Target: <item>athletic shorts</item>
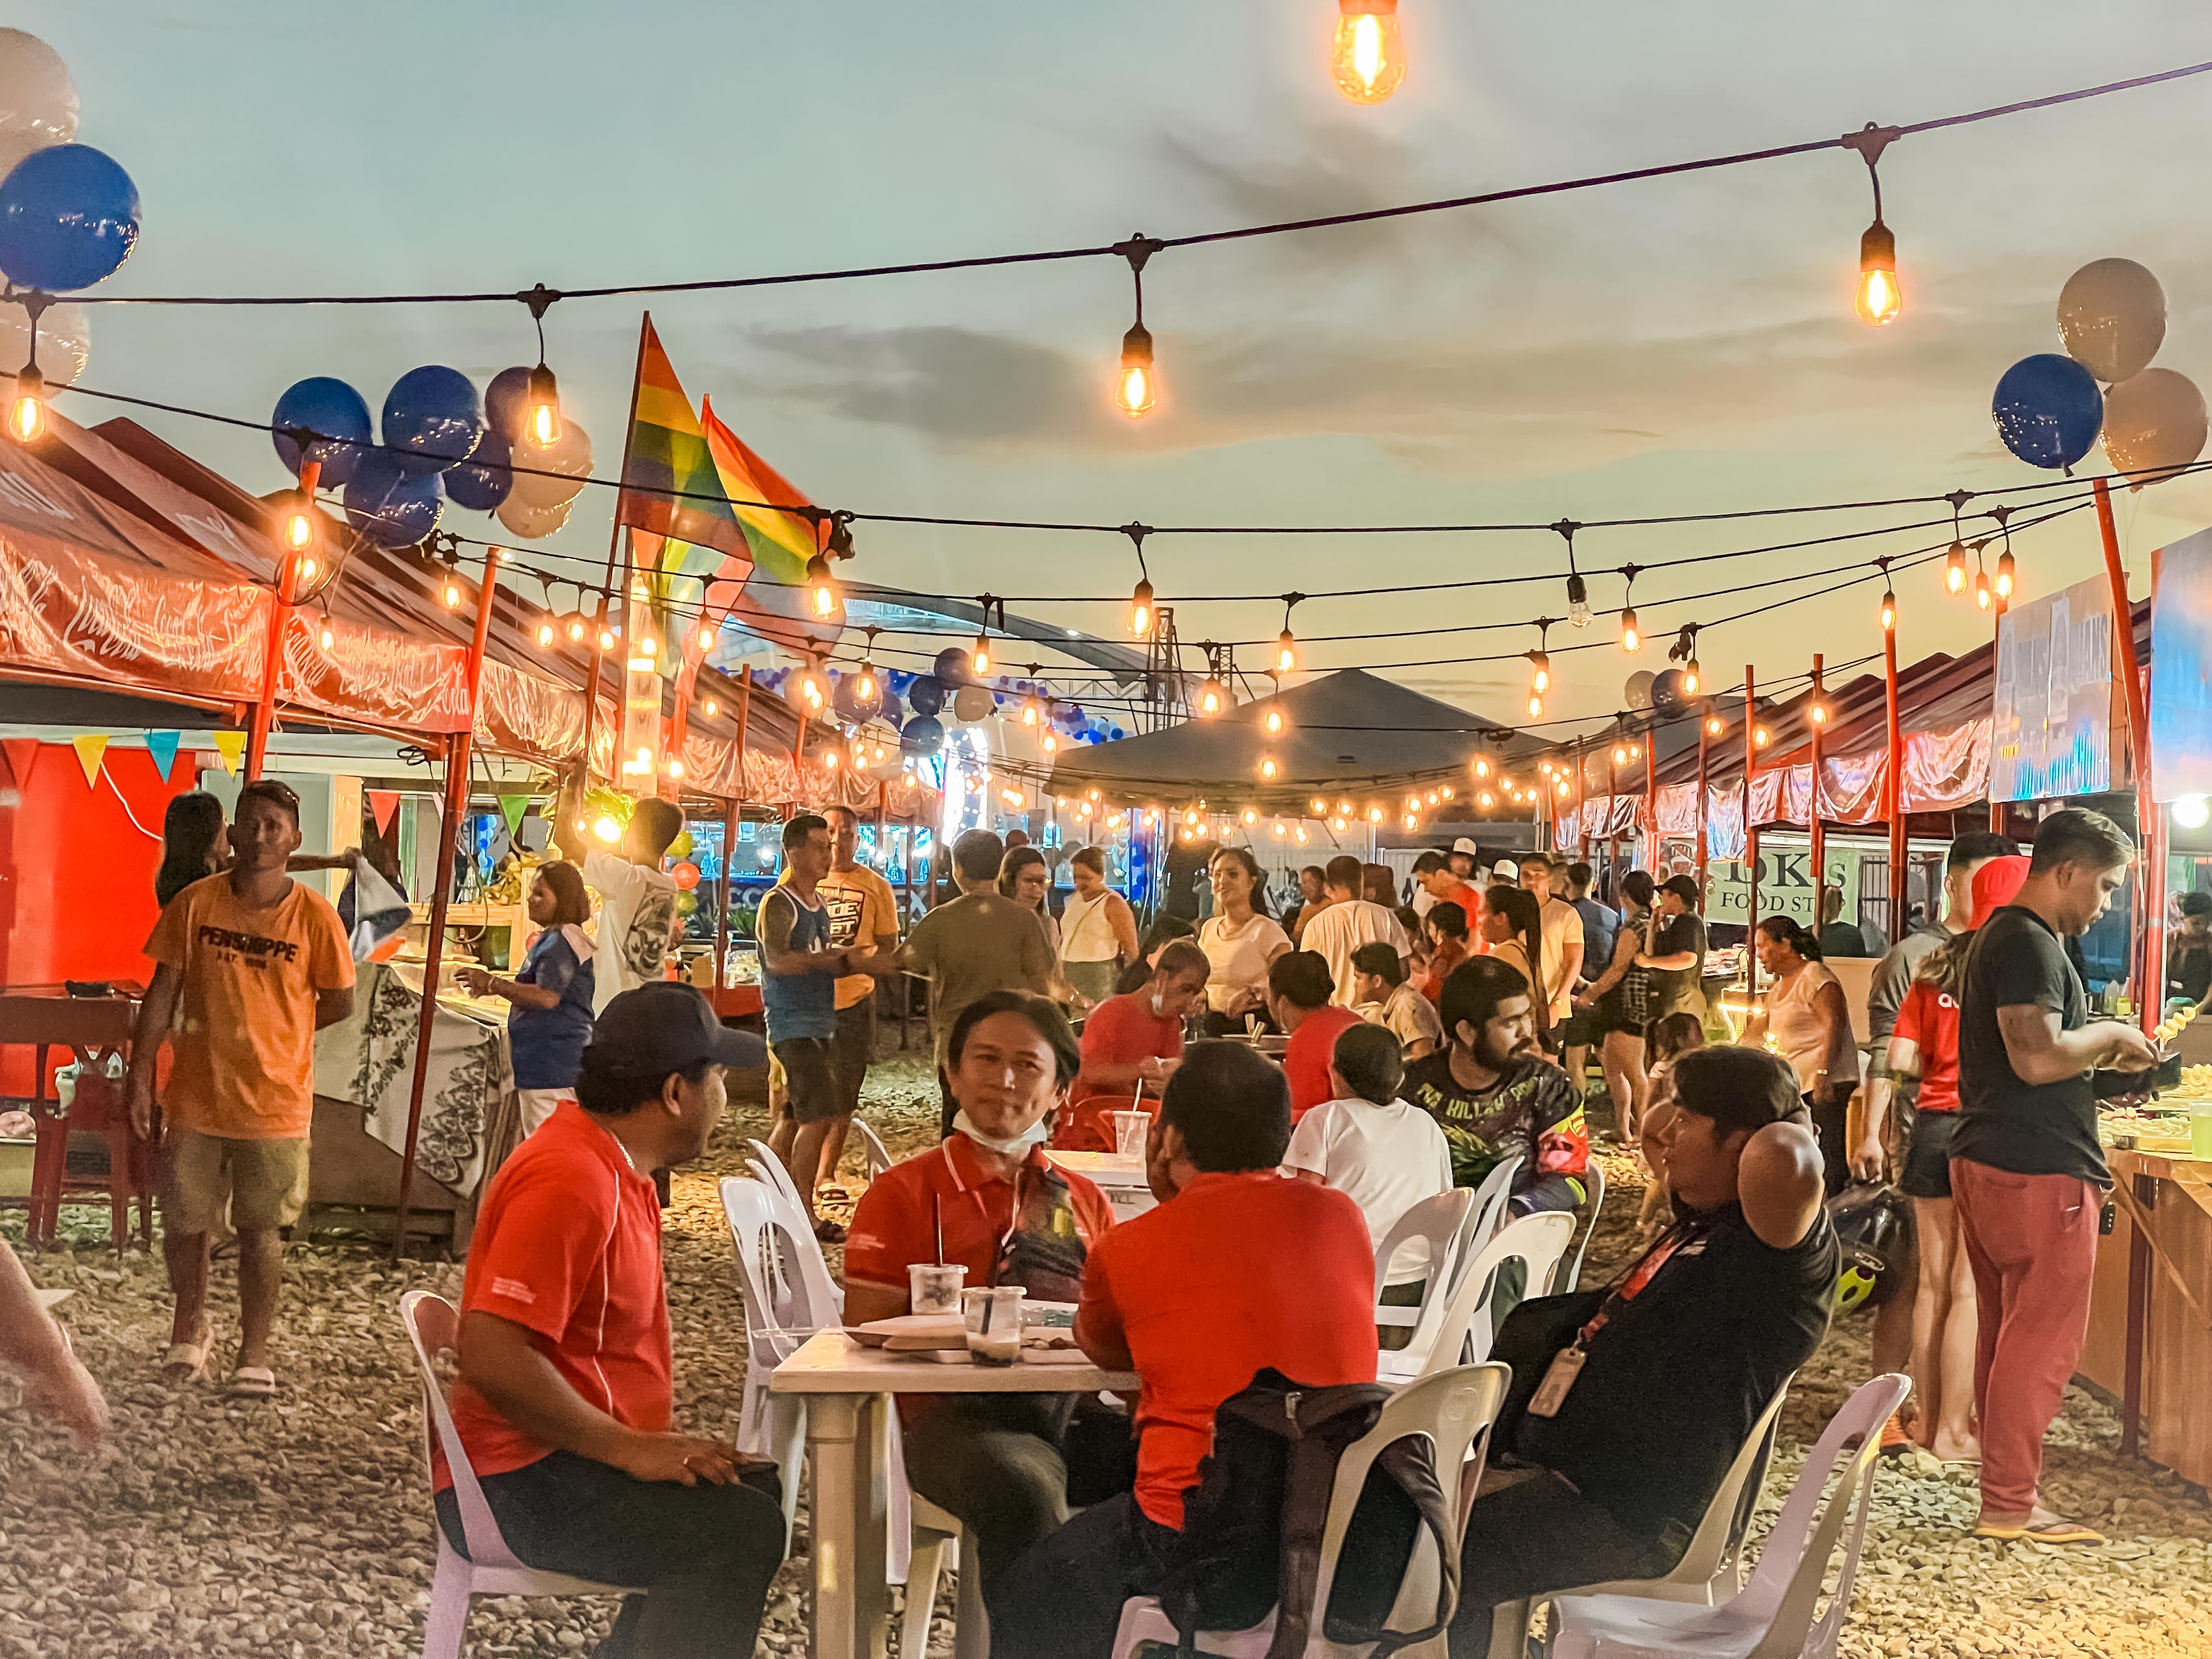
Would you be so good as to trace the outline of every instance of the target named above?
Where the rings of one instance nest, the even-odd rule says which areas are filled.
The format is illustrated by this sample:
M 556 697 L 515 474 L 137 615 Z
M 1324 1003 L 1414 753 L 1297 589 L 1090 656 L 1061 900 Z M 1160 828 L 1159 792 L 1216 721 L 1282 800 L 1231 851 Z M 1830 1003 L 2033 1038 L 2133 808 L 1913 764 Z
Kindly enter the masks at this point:
M 849 1115 L 857 1112 L 863 1085 L 872 1058 L 876 1025 L 875 1002 L 872 995 L 838 1012 L 838 1030 L 833 1042 L 832 1065 L 839 1114 Z
M 1585 1047 L 1595 1042 L 1603 1034 L 1595 1009 L 1576 1011 L 1557 1027 L 1558 1040 L 1563 1048 Z
M 1902 1167 L 1896 1182 L 1897 1188 L 1908 1197 L 1917 1199 L 1949 1199 L 1953 1194 L 1949 1167 L 1949 1150 L 1959 1117 L 1955 1111 L 1922 1111 L 1917 1114 L 1908 1137 Z
M 167 1129 L 162 1198 L 165 1224 L 173 1231 L 187 1237 L 216 1231 L 226 1223 L 234 1229 L 264 1231 L 289 1226 L 296 1222 L 307 1200 L 309 1176 L 309 1141 L 307 1138 L 254 1139 L 215 1136 L 172 1126 Z
M 833 1059 L 834 1037 L 799 1037 L 774 1042 L 769 1048 L 785 1076 L 786 1111 L 793 1121 L 802 1125 L 826 1121 L 840 1115 L 842 1109 Z

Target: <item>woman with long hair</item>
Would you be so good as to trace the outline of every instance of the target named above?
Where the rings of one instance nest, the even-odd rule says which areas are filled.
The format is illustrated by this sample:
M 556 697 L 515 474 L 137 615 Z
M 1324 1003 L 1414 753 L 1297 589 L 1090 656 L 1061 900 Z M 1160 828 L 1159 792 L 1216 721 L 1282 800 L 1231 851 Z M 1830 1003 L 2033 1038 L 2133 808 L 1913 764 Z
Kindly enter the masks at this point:
M 1541 908 L 1534 895 L 1517 886 L 1494 883 L 1483 894 L 1480 921 L 1491 956 L 1511 965 L 1534 987 L 1542 983 L 1534 968 L 1540 957 Z M 1539 1044 L 1547 1049 L 1551 1047 L 1548 1007 L 1541 995 L 1531 995 L 1531 1012 Z
M 504 998 L 512 1006 L 507 1018 L 514 1073 L 526 1137 L 542 1124 L 563 1099 L 574 1099 L 582 1053 L 591 1039 L 594 993 L 593 945 L 582 931 L 591 907 L 577 866 L 557 861 L 538 866 L 527 900 L 527 915 L 539 930 L 514 975 L 503 979 L 478 966 L 462 967 L 456 975 L 474 995 Z
M 1292 948 L 1288 935 L 1268 913 L 1264 872 L 1249 848 L 1224 846 L 1213 854 L 1206 867 L 1212 890 L 1213 912 L 1199 928 L 1198 940 L 1213 969 L 1207 985 L 1208 1028 L 1216 1034 L 1243 1030 L 1246 1016 L 1267 1012 L 1267 975 L 1269 965 Z
M 1574 1000 L 1577 1006 L 1592 1010 L 1598 1035 L 1601 1069 L 1613 1109 L 1616 1129 L 1622 1141 L 1633 1146 L 1640 1139 L 1649 1089 L 1644 1033 L 1649 1019 L 1650 972 L 1638 965 L 1638 957 L 1645 952 L 1654 925 L 1655 885 L 1649 872 L 1635 869 L 1623 873 L 1617 888 L 1623 902 L 1611 963 Z
M 1433 907 L 1421 921 L 1421 930 L 1429 947 L 1427 955 L 1411 982 L 1433 1005 L 1440 1000 L 1443 982 L 1472 952 L 1468 915 L 1462 905 L 1441 903 Z
M 996 881 L 999 893 L 1036 915 L 1056 957 L 1059 951 L 1060 929 L 1049 908 L 1050 868 L 1041 851 L 1026 844 L 1006 849 Z
M 164 817 L 161 862 L 154 881 L 158 906 L 164 908 L 183 888 L 222 870 L 228 855 L 227 830 L 222 801 L 211 793 L 195 790 L 171 799 Z
M 1867 1081 L 1865 1123 L 1849 1159 L 1854 1177 L 1875 1182 L 1896 1164 L 1895 1185 L 1912 1202 L 1919 1266 L 1912 1302 L 1911 1368 L 1918 1406 L 1913 1438 L 1933 1455 L 1947 1462 L 1972 1460 L 1979 1454 L 1972 1410 L 1978 1322 L 1975 1285 L 1960 1230 L 1950 1183 L 1948 1149 L 1958 1119 L 1960 1009 L 1966 955 L 1978 927 L 2015 896 L 2027 872 L 2029 859 L 2008 855 L 1990 860 L 1974 873 L 1967 929 L 1954 934 L 1923 960 L 1901 1004 L 1886 1054 Z M 1918 1079 L 1917 1103 L 1899 1160 L 1890 1157 L 1889 1117 L 1899 1078 Z
M 1760 968 L 1772 981 L 1759 1010 L 1749 1021 L 1743 1042 L 1749 1046 L 1767 1042 L 1794 1070 L 1811 1111 L 1824 1156 L 1830 1193 L 1840 1190 L 1848 1175 L 1845 1119 L 1848 1099 L 1859 1083 L 1859 1064 L 1847 1002 L 1839 981 L 1825 964 L 1816 936 L 1790 916 L 1778 915 L 1762 918 L 1753 933 L 1753 944 Z

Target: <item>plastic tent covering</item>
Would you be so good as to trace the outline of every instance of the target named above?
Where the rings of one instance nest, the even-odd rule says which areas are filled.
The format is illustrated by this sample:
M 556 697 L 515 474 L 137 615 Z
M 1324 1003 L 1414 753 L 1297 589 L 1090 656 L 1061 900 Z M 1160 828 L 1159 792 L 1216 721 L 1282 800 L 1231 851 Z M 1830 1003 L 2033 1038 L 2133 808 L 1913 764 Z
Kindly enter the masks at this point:
M 1346 669 L 1211 718 L 1194 719 L 1159 732 L 1062 751 L 1047 788 L 1063 799 L 1097 787 L 1103 795 L 1122 803 L 1205 797 L 1221 802 L 1249 802 L 1262 810 L 1306 814 L 1314 794 L 1371 790 L 1439 778 L 1464 779 L 1466 767 L 1479 754 L 1509 761 L 1536 754 L 1548 746 L 1486 719 L 1358 669 Z M 1263 723 L 1270 709 L 1282 713 L 1285 729 L 1271 736 Z M 1267 757 L 1278 763 L 1278 781 L 1264 784 L 1259 769 Z

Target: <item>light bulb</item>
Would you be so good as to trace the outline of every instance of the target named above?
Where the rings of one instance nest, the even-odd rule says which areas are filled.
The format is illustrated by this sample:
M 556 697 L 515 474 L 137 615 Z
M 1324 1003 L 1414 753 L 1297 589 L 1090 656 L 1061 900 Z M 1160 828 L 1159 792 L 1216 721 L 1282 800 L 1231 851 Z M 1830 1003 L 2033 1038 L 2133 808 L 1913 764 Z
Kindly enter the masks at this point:
M 1643 751 L 1640 744 L 1632 743 L 1629 746 L 1629 757 L 1632 761 L 1642 758 Z
M 297 580 L 300 586 L 304 586 L 313 581 L 319 570 L 318 562 L 311 556 L 304 556 L 298 561 Z
M 7 423 L 9 433 L 18 442 L 33 442 L 43 434 L 46 425 L 45 400 L 46 394 L 44 377 L 33 362 L 28 364 L 17 373 L 15 390 L 9 405 Z
M 1881 604 L 1880 613 L 1881 623 L 1885 632 L 1894 630 L 1896 620 L 1896 600 L 1893 592 L 1886 586 Z
M 711 624 L 702 623 L 695 635 L 693 642 L 696 649 L 703 657 L 714 649 L 719 640 L 719 630 Z
M 1568 794 L 1570 787 L 1566 780 L 1563 778 L 1555 782 L 1555 793 L 1563 798 Z
M 1407 68 L 1401 27 L 1395 15 L 1398 0 L 1340 0 L 1340 15 L 1332 44 L 1330 69 L 1337 89 L 1349 100 L 1366 106 L 1389 99 L 1402 83 Z
M 1445 785 L 1440 787 L 1438 793 L 1443 800 L 1452 800 L 1455 797 L 1455 791 L 1452 786 Z
M 1370 805 L 1367 815 L 1370 823 L 1381 823 L 1383 815 L 1382 810 L 1379 805 Z
M 1348 817 L 1352 811 L 1352 805 L 1348 799 L 1340 799 L 1337 805 L 1337 816 L 1343 817 Z
M 1217 679 L 1210 678 L 1200 689 L 1198 700 L 1198 713 L 1203 716 L 1212 716 L 1218 714 L 1228 705 L 1229 695 L 1225 687 Z
M 2014 555 L 2008 549 L 2001 554 L 1997 562 L 1995 588 L 1997 597 L 2008 600 L 2014 592 L 2015 568 Z
M 1616 744 L 1612 752 L 1612 760 L 1615 765 L 1623 765 L 1627 763 L 1629 757 L 1626 746 Z
M 1567 580 L 1568 619 L 1574 628 L 1583 629 L 1590 625 L 1592 615 L 1584 580 L 1577 574 L 1571 574 Z
M 1708 717 L 1705 725 L 1705 731 L 1709 736 L 1720 736 L 1725 732 L 1725 724 L 1718 716 Z
M 2201 829 L 2212 821 L 2212 804 L 2204 794 L 2179 797 L 2171 803 L 2170 812 L 2174 823 L 2186 829 Z
M 1334 830 L 1340 832 L 1347 829 L 1348 822 L 1345 816 L 1340 815 L 1331 820 L 1332 827 Z
M 710 718 L 719 714 L 719 703 L 717 699 L 712 696 L 708 696 L 702 700 L 702 707 L 703 714 Z
M 811 611 L 817 618 L 827 619 L 834 617 L 841 609 L 841 599 L 829 560 L 823 554 L 817 553 L 811 556 L 805 569 Z
M 1701 674 L 1700 665 L 1693 656 L 1686 665 L 1683 671 L 1682 695 L 1688 696 L 1698 695 L 1701 685 Z
M 1088 793 L 1087 799 L 1095 803 L 1101 801 L 1103 798 L 1100 791 L 1094 787 Z
M 1279 675 L 1291 673 L 1297 666 L 1296 642 L 1291 629 L 1286 626 L 1279 636 L 1276 672 Z
M 1878 217 L 1862 236 L 1861 270 L 1855 305 L 1859 318 L 1871 326 L 1882 326 L 1895 319 L 1901 311 L 1901 292 L 1896 275 L 1896 253 L 1894 235 Z
M 309 547 L 314 540 L 315 528 L 309 504 L 303 496 L 297 498 L 287 514 L 283 528 L 284 541 L 287 547 L 296 552 Z
M 1485 758 L 1479 757 L 1472 763 L 1471 769 L 1474 776 L 1479 779 L 1489 777 L 1492 769 L 1489 762 Z
M 648 659 L 655 657 L 657 653 L 657 642 L 651 635 L 641 636 L 637 643 L 637 649 L 641 655 Z
M 462 602 L 462 590 L 458 581 L 449 580 L 445 583 L 442 592 L 443 605 L 449 609 L 457 609 Z
M 327 653 L 334 645 L 334 630 L 326 617 L 321 624 L 319 631 L 319 647 Z
M 1403 817 L 1404 827 L 1409 831 L 1418 830 L 1419 821 L 1419 815 L 1408 811 Z
M 1947 552 L 1944 577 L 1947 591 L 1954 595 L 1964 592 L 1967 582 L 1966 552 L 1961 542 L 1954 540 Z
M 1044 753 L 1050 754 L 1055 752 L 1058 746 L 1058 738 L 1054 733 L 1048 730 L 1042 734 L 1041 746 Z
M 540 648 L 550 647 L 556 639 L 556 631 L 550 619 L 541 620 L 536 632 L 536 641 Z
M 971 651 L 971 666 L 973 673 L 978 676 L 987 675 L 990 671 L 992 659 L 988 638 L 980 633 Z
M 1540 695 L 1548 690 L 1551 682 L 1550 665 L 1547 653 L 1539 650 L 1528 653 L 1531 665 L 1531 691 Z
M 1480 807 L 1487 810 L 1495 805 L 1495 797 L 1489 790 L 1480 791 L 1477 798 Z
M 1255 809 L 1247 807 L 1241 815 L 1241 822 L 1248 827 L 1255 824 L 1258 814 Z
M 1286 826 L 1279 817 L 1273 822 L 1272 827 L 1273 832 L 1278 838 L 1285 836 L 1287 833 Z
M 1825 704 L 1816 702 L 1811 707 L 1808 716 L 1814 726 L 1825 726 L 1828 718 L 1828 711 Z
M 1264 757 L 1261 762 L 1259 769 L 1261 776 L 1265 780 L 1272 781 L 1278 776 L 1279 771 L 1278 764 L 1273 757 Z
M 542 361 L 530 374 L 526 392 L 524 431 L 530 441 L 539 449 L 550 448 L 557 442 L 562 432 L 556 381 L 553 372 Z
M 1633 606 L 1625 607 L 1620 618 L 1620 645 L 1625 653 L 1634 653 L 1640 650 L 1642 639 L 1636 613 Z
M 572 616 L 567 620 L 566 628 L 567 637 L 573 643 L 581 643 L 588 634 L 588 623 L 580 612 Z
M 616 631 L 609 627 L 603 625 L 599 632 L 599 646 L 601 652 L 611 651 L 616 643 L 617 636 Z
M 1133 592 L 1129 623 L 1130 633 L 1135 637 L 1147 637 L 1152 634 L 1156 617 L 1153 604 L 1153 587 L 1148 580 L 1140 580 Z
M 672 757 L 665 763 L 664 769 L 667 775 L 672 778 L 681 778 L 684 774 L 684 767 L 680 760 Z M 834 768 L 836 762 L 834 751 L 827 756 L 829 764 Z
M 1036 698 L 1032 696 L 1024 700 L 1022 708 L 1022 721 L 1024 726 L 1033 727 L 1039 724 L 1040 715 L 1040 707 Z
M 1976 604 L 1980 610 L 1986 611 L 1991 607 L 1992 597 L 1990 582 L 1985 572 L 1977 571 L 1974 577 L 1974 590 Z
M 623 830 L 621 823 L 611 816 L 603 814 L 592 824 L 592 834 L 599 840 L 610 845 L 621 840 Z
M 1527 710 L 1528 717 L 1532 720 L 1540 718 L 1543 712 L 1543 703 L 1541 696 L 1532 691 L 1527 701 Z
M 1761 725 L 1754 729 L 1753 738 L 1754 746 L 1759 748 L 1767 747 L 1771 742 L 1771 732 Z
M 823 750 L 823 758 L 825 768 L 835 770 L 839 763 L 838 753 L 833 750 Z
M 1115 407 L 1126 416 L 1133 419 L 1145 417 L 1156 407 L 1158 391 L 1152 334 L 1141 323 L 1132 327 L 1125 336 L 1114 397 Z

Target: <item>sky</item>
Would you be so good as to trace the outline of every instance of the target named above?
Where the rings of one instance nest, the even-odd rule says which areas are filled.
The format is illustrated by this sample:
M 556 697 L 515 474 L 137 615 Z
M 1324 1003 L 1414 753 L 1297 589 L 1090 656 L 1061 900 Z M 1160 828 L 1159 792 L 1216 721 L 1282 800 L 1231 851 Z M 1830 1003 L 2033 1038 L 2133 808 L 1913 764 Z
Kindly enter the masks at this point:
M 49 40 L 73 69 L 87 142 L 121 161 L 142 191 L 143 234 L 113 293 L 304 293 L 513 289 L 767 273 L 1107 242 L 1496 189 L 1905 123 L 2212 58 L 2212 14 L 2184 0 L 1871 0 L 1817 9 L 1739 0 L 1591 0 L 1570 7 L 1402 0 L 1410 73 L 1392 101 L 1355 108 L 1328 81 L 1330 0 L 1119 0 L 1118 4 L 687 3 L 390 0 L 347 9 L 239 0 L 24 0 L 3 21 Z M 1899 141 L 1881 168 L 1906 311 L 1886 331 L 1857 323 L 1849 302 L 1870 201 L 1863 164 L 1847 150 L 1397 222 L 1161 253 L 1146 271 L 1164 406 L 1132 424 L 1105 401 L 1131 300 L 1127 268 L 1106 259 L 653 299 L 654 322 L 685 384 L 815 501 L 868 512 L 1159 524 L 1548 523 L 1914 495 L 2044 482 L 1996 442 L 1989 394 L 2007 364 L 2057 346 L 2052 308 L 2067 275 L 2094 258 L 2133 257 L 2162 276 L 2172 318 L 2160 365 L 2212 376 L 2212 224 L 2200 210 L 2212 76 Z M 261 420 L 291 380 L 323 373 L 352 380 L 374 406 L 405 369 L 434 361 L 484 378 L 536 349 L 522 307 L 105 310 L 95 312 L 87 386 Z M 1550 718 L 1607 714 L 1685 622 L 1716 685 L 1754 663 L 1763 683 L 1879 649 L 1878 582 L 1740 623 L 1709 622 L 1763 600 L 1719 591 L 1943 538 L 1924 531 L 1644 576 L 1634 593 L 1650 647 L 1556 653 Z M 1361 665 L 1493 718 L 1520 717 L 1526 665 L 1467 659 L 1534 646 L 1534 629 L 1397 635 L 1562 611 L 1559 583 L 1304 603 L 1294 616 L 1304 648 L 1310 671 Z M 1562 573 L 1559 538 L 1537 533 L 1444 537 L 1154 538 L 1146 550 L 1162 600 Z M 1126 541 L 1039 532 L 861 526 L 851 577 L 930 593 L 1014 595 L 1016 611 L 1111 635 L 1122 607 L 1052 597 L 1126 593 L 1137 574 Z M 617 468 L 641 302 L 613 298 L 556 305 L 546 331 L 566 410 L 593 434 L 603 473 Z M 1583 533 L 1576 552 L 1589 570 L 1913 521 L 1918 508 Z M 2212 523 L 2212 483 L 2185 479 L 2122 498 L 2118 520 L 2140 595 L 2151 549 Z M 1989 618 L 1942 595 L 1934 567 L 1899 578 L 1904 658 L 1979 643 Z M 264 438 L 181 416 L 137 417 L 255 490 L 289 483 Z M 2101 569 L 2087 513 L 2016 538 L 2025 596 Z M 1256 674 L 1283 620 L 1279 598 L 1178 607 L 1182 638 L 1231 641 Z M 605 557 L 611 491 L 586 490 L 568 528 L 520 556 Z M 1609 640 L 1620 578 L 1591 578 L 1600 624 L 1553 647 Z M 79 397 L 58 406 L 89 423 L 113 409 Z M 452 510 L 447 527 L 483 535 L 491 521 Z

